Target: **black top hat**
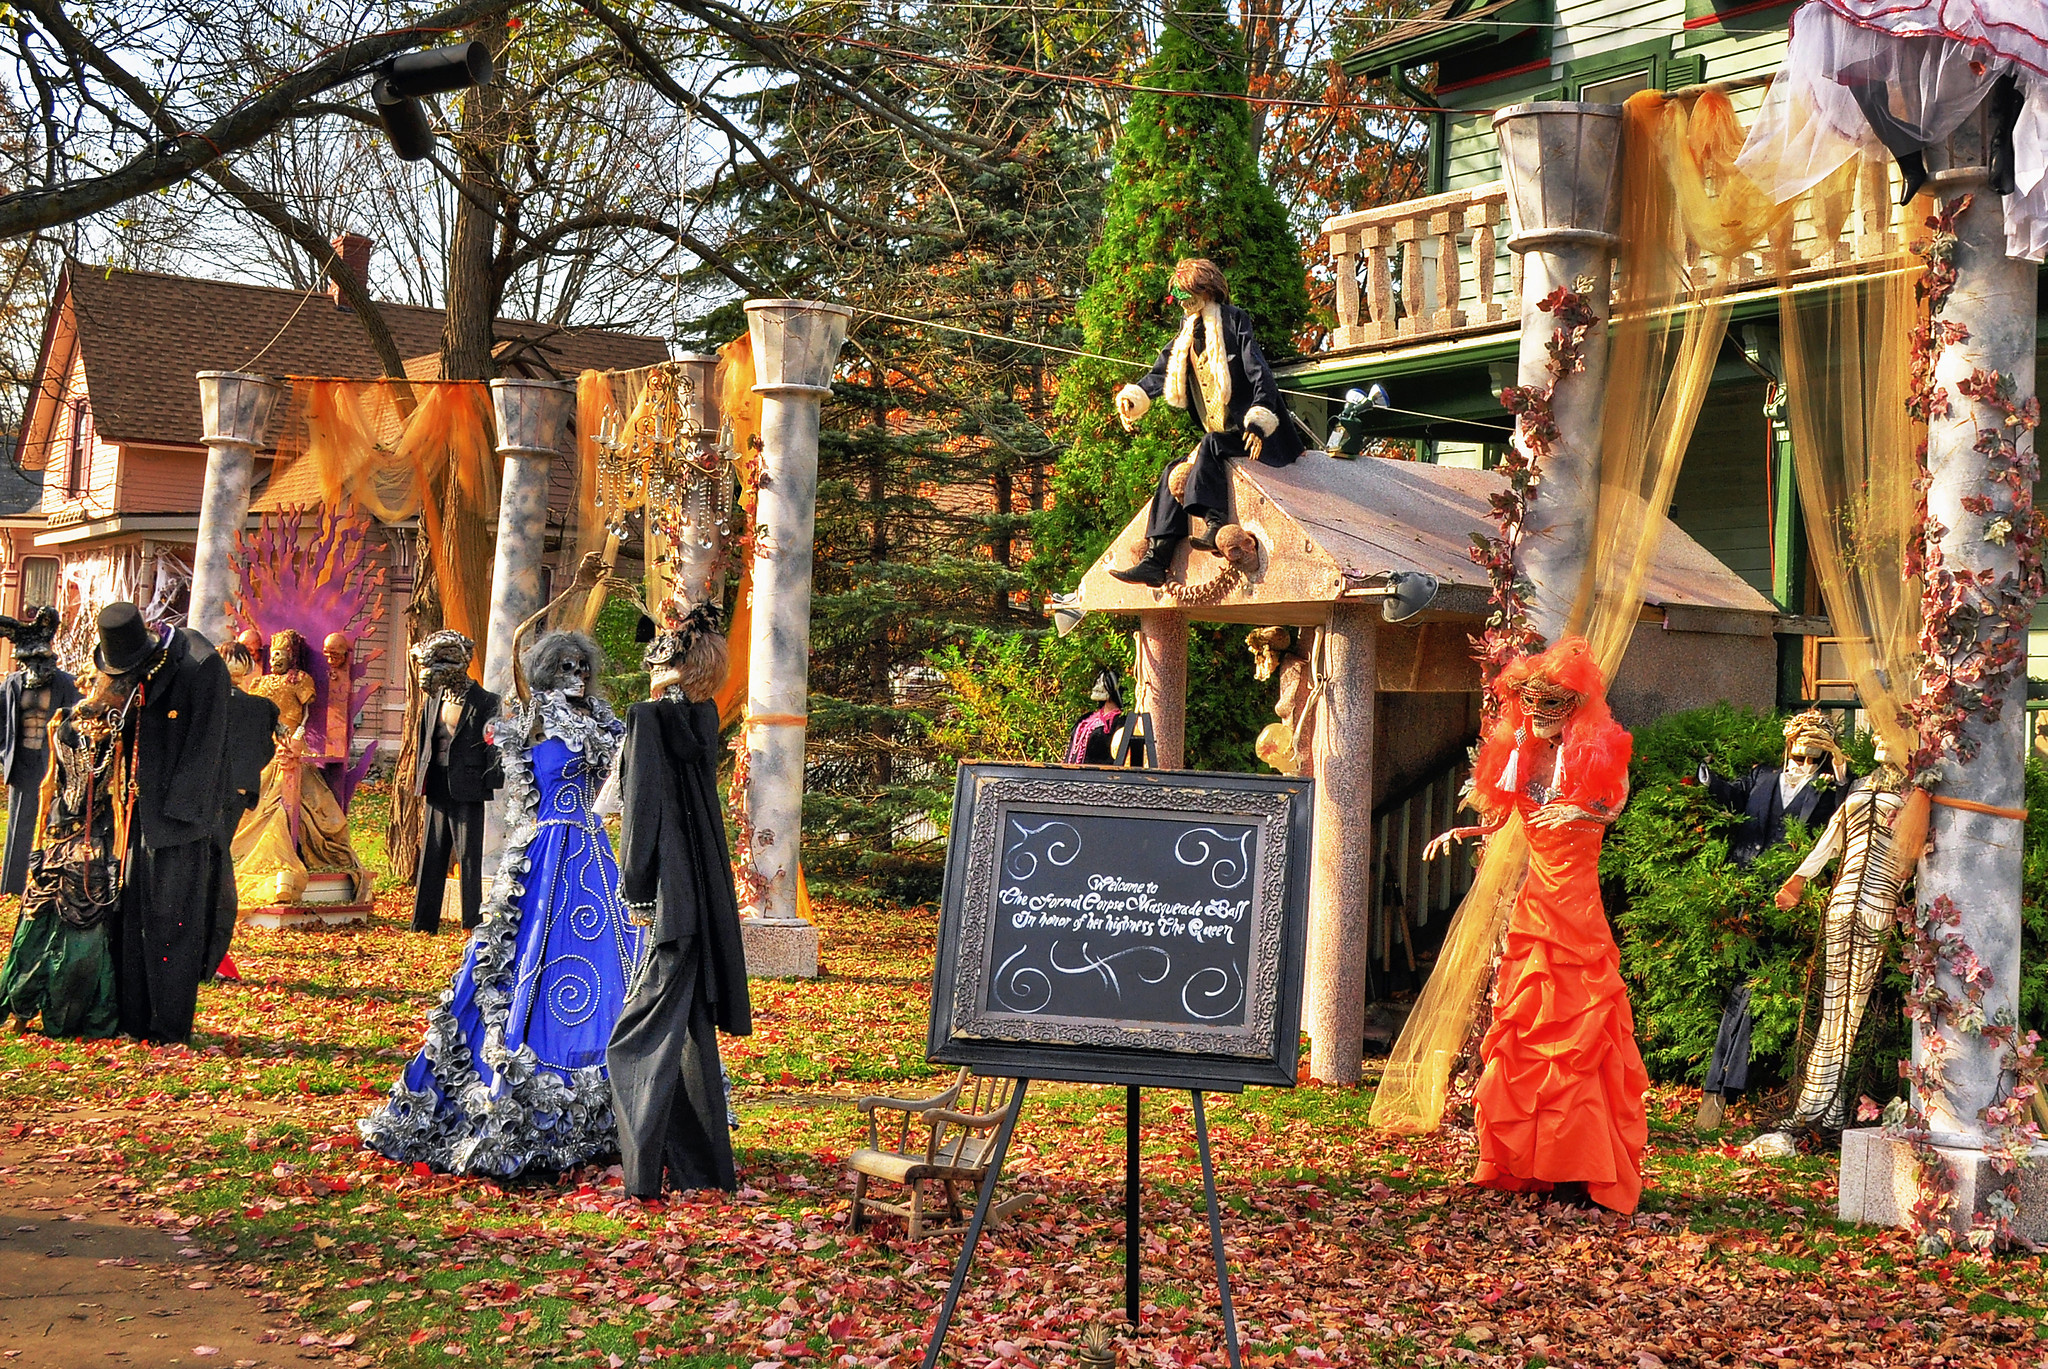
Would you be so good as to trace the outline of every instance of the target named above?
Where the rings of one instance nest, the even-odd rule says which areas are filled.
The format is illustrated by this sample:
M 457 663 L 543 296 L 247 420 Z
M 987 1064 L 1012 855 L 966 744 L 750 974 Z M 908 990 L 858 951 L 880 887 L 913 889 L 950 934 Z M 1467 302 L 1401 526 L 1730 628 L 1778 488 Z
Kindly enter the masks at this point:
M 103 608 L 97 618 L 98 643 L 94 655 L 96 667 L 109 674 L 124 674 L 145 663 L 157 650 L 159 642 L 133 603 L 117 602 Z

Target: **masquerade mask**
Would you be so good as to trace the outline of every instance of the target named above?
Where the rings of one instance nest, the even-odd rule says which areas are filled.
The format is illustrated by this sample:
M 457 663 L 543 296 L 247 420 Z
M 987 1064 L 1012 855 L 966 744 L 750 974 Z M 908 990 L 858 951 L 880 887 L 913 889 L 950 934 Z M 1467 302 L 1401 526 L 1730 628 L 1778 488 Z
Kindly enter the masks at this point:
M 1577 693 L 1547 680 L 1530 679 L 1520 686 L 1517 693 L 1532 723 L 1541 730 L 1556 728 L 1573 713 L 1582 700 Z
M 1194 299 L 1193 294 L 1178 281 L 1174 280 L 1169 282 L 1168 293 L 1175 303 L 1184 307 Z

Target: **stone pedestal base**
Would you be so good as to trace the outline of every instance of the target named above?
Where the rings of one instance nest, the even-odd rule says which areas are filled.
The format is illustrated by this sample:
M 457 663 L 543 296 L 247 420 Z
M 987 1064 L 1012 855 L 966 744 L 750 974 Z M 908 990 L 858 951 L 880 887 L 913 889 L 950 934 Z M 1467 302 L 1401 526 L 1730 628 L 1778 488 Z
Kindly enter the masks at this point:
M 305 905 L 276 905 L 244 912 L 239 920 L 245 925 L 269 930 L 288 929 L 308 929 L 370 921 L 373 904 L 366 902 L 349 904 Z
M 1910 1145 L 1878 1127 L 1846 1130 L 1842 1138 L 1839 1213 L 1841 1221 L 1872 1225 L 1911 1226 L 1911 1207 L 1918 1197 L 1919 1166 Z M 1980 1150 L 1936 1146 L 1957 1177 L 1951 1227 L 1959 1237 L 1968 1231 L 1974 1216 L 1984 1210 L 1984 1195 L 2004 1187 L 2008 1179 L 1995 1171 Z M 2041 1166 L 2048 1161 L 2048 1145 L 2036 1148 L 2033 1166 L 2021 1170 L 2017 1176 L 2020 1196 L 2015 1226 L 2020 1235 L 2037 1243 L 2048 1242 L 2048 1171 Z
M 742 918 L 740 922 L 746 967 L 750 978 L 818 978 L 820 935 L 815 925 L 800 921 L 770 921 L 754 918 Z

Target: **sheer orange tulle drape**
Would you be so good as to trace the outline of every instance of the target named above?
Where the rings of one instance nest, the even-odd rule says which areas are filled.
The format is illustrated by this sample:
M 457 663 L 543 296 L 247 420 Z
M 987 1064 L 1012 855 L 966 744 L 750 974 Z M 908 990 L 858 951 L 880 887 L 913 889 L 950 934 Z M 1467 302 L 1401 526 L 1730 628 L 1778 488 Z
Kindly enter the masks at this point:
M 445 624 L 477 642 L 476 661 L 483 660 L 493 557 L 489 529 L 499 498 L 499 463 L 495 451 L 494 422 L 486 386 L 474 381 L 342 380 L 294 377 L 287 419 L 281 427 L 275 473 L 259 507 L 277 507 L 286 501 L 356 502 L 386 525 L 417 518 L 440 590 Z
M 1743 134 L 1724 93 L 1710 89 L 1688 103 L 1651 90 L 1632 97 L 1624 107 L 1622 217 L 1602 426 L 1594 544 L 1568 620 L 1568 631 L 1586 636 L 1604 673 L 1611 681 L 1632 636 L 1667 511 L 1729 321 L 1736 275 L 1728 258 L 1746 252 L 1789 220 L 1733 169 Z M 1405 1134 L 1434 1130 L 1441 1121 L 1453 1072 L 1464 1055 L 1500 939 L 1528 868 L 1528 841 L 1517 819 L 1487 842 L 1473 884 L 1454 915 L 1436 964 L 1389 1058 L 1371 1117 L 1375 1126 Z

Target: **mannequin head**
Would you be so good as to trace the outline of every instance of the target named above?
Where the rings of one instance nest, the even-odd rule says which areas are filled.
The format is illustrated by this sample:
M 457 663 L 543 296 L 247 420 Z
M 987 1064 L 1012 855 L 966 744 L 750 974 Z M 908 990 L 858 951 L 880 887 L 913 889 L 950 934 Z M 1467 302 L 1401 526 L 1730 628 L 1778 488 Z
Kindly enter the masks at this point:
M 230 640 L 219 648 L 218 655 L 227 669 L 233 687 L 246 691 L 251 680 L 258 674 L 255 657 L 248 647 L 238 640 Z
M 1784 774 L 1795 783 L 1804 783 L 1826 765 L 1840 758 L 1840 748 L 1832 720 L 1822 710 L 1812 709 L 1796 715 L 1786 723 L 1784 730 L 1785 748 L 1782 769 Z
M 306 656 L 306 643 L 303 635 L 293 629 L 285 628 L 276 633 L 271 642 L 269 657 L 270 672 L 274 674 L 288 674 L 304 668 Z
M 1197 314 L 1208 303 L 1228 303 L 1230 290 L 1223 272 L 1210 259 L 1180 259 L 1170 276 L 1169 293 L 1186 315 Z
M 467 636 L 454 630 L 444 629 L 431 634 L 412 648 L 411 659 L 417 683 L 424 693 L 460 690 L 469 682 L 468 670 L 474 653 L 474 644 Z
M 719 615 L 715 605 L 705 603 L 684 616 L 679 624 L 657 635 L 643 654 L 643 665 L 650 673 L 650 698 L 702 702 L 712 698 L 725 681 L 729 666 L 727 641 L 718 631 Z
M 527 653 L 523 662 L 528 681 L 535 691 L 555 692 L 572 699 L 587 698 L 603 669 L 604 657 L 594 641 L 581 632 L 555 632 L 542 637 Z

